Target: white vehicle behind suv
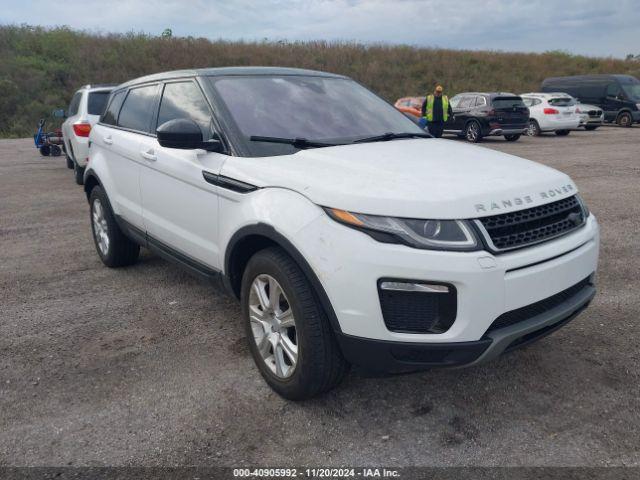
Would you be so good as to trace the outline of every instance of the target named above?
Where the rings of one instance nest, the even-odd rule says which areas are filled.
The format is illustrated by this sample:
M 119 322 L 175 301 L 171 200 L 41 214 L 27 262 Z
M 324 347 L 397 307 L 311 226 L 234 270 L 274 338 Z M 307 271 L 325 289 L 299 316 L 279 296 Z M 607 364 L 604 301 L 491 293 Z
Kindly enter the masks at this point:
M 475 365 L 532 342 L 566 324 L 587 306 L 595 294 L 594 277 L 598 259 L 599 235 L 596 219 L 585 207 L 571 178 L 557 170 L 513 156 L 467 144 L 432 138 L 408 118 L 361 85 L 343 76 L 299 69 L 242 67 L 168 72 L 131 81 L 115 88 L 103 117 L 90 133 L 90 162 L 85 174 L 85 190 L 89 201 L 93 237 L 99 257 L 110 268 L 136 263 L 141 245 L 203 277 L 222 282 L 241 304 L 247 341 L 256 364 L 269 386 L 289 399 L 309 398 L 336 386 L 352 363 L 374 371 L 406 372 L 429 367 Z
M 527 93 L 521 95 L 524 103 L 529 109 L 530 115 L 529 124 L 525 134 L 532 136 L 537 136 L 544 132 L 554 132 L 560 136 L 565 136 L 569 134 L 571 130 L 578 128 L 581 121 L 580 115 L 576 111 L 576 107 L 577 101 L 572 97 L 564 93 Z
M 98 121 L 103 111 L 111 91 L 115 85 L 97 84 L 99 85 L 86 85 L 82 87 L 75 93 L 65 114 L 67 118 L 62 125 L 63 138 L 68 168 L 73 169 L 76 183 L 82 185 L 84 172 L 89 154 L 88 144 L 90 130 Z

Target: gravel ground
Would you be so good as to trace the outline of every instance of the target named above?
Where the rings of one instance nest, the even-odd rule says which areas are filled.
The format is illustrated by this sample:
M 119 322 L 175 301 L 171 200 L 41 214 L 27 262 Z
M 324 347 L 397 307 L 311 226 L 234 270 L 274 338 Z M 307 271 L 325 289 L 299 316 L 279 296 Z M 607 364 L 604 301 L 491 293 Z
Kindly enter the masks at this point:
M 484 465 L 571 466 L 640 465 L 640 393 L 639 312 L 640 128 L 605 127 L 593 132 L 575 132 L 565 138 L 548 135 L 508 143 L 501 139 L 487 139 L 482 145 L 536 160 L 571 174 L 602 226 L 602 244 L 598 295 L 589 310 L 556 334 L 485 366 L 464 370 L 440 370 L 374 379 L 351 373 L 341 387 L 321 398 L 301 403 L 288 402 L 273 394 L 260 377 L 245 346 L 238 304 L 172 265 L 146 252 L 136 266 L 115 271 L 102 266 L 91 241 L 87 203 L 81 188 L 76 186 L 62 158 L 40 158 L 29 139 L 0 141 L 0 465 L 343 465 Z

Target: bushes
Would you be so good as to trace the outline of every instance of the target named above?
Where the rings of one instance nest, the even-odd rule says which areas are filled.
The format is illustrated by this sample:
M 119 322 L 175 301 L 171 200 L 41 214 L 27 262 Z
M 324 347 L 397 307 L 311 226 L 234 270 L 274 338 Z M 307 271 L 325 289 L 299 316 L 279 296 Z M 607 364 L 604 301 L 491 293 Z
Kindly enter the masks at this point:
M 211 41 L 200 38 L 155 37 L 144 34 L 96 35 L 63 27 L 50 29 L 26 26 L 0 26 L 0 137 L 30 136 L 39 118 L 48 116 L 53 109 L 67 106 L 75 89 L 86 83 L 118 83 L 146 74 L 174 69 L 242 65 L 276 65 L 324 70 L 347 75 L 361 82 L 390 101 L 402 96 L 423 94 L 437 82 L 442 82 L 448 95 L 467 90 L 500 90 L 518 93 L 537 90 L 542 79 L 549 76 L 585 73 L 628 73 L 640 77 L 640 61 L 634 58 L 624 60 L 576 56 L 561 52 L 535 54 L 480 51 L 459 51 L 403 46 L 368 45 L 346 42 L 249 42 Z

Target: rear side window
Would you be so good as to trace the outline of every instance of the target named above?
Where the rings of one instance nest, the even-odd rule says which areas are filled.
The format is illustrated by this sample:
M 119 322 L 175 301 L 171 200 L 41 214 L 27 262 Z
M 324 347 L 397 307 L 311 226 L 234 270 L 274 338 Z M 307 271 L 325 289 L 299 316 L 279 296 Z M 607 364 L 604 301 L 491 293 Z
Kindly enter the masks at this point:
M 107 109 L 104 113 L 101 119 L 101 123 L 112 125 L 117 125 L 118 114 L 122 105 L 125 95 L 126 91 L 122 90 L 112 95 L 111 100 Z
M 495 97 L 492 102 L 492 106 L 495 108 L 525 108 L 525 105 L 520 97 Z
M 118 126 L 129 129 L 142 132 L 149 132 L 150 122 L 157 89 L 157 85 L 150 85 L 131 89 L 128 94 L 122 106 L 117 122 Z
M 94 115 L 101 115 L 104 111 L 110 92 L 106 91 L 100 92 L 91 92 L 89 93 L 87 110 L 89 114 Z
M 68 116 L 72 116 L 77 114 L 82 95 L 82 92 L 76 92 L 72 98 L 72 99 L 68 108 Z
M 203 95 L 198 86 L 194 82 L 185 82 L 169 83 L 165 85 L 163 94 L 159 110 L 156 128 L 168 121 L 181 118 L 190 119 L 199 125 L 203 133 L 203 138 L 208 139 L 211 135 L 211 112 Z
M 476 97 L 476 101 L 475 106 L 477 107 L 486 105 L 485 97 L 481 96 L 477 96 L 479 97 Z

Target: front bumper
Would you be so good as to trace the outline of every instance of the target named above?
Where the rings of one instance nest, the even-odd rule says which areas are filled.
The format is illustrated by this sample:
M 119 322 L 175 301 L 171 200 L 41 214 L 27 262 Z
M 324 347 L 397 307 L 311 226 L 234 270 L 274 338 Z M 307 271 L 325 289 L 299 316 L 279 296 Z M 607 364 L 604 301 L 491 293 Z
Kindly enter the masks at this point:
M 437 364 L 464 365 L 492 358 L 508 348 L 513 338 L 528 334 L 529 324 L 523 323 L 513 330 L 487 332 L 492 323 L 503 314 L 538 302 L 565 290 L 593 274 L 597 268 L 599 241 L 598 225 L 594 216 L 590 214 L 584 227 L 562 237 L 527 248 L 497 255 L 485 251 L 461 252 L 422 250 L 400 245 L 380 243 L 363 233 L 341 225 L 323 215 L 298 232 L 298 248 L 309 262 L 325 290 L 337 317 L 340 328 L 339 336 L 345 355 L 358 364 L 358 356 L 349 350 L 378 352 L 365 362 L 380 365 L 397 363 L 397 349 L 457 349 L 463 352 L 455 361 L 451 357 Z M 407 333 L 389 330 L 383 316 L 378 289 L 378 280 L 392 278 L 454 285 L 457 295 L 457 310 L 454 323 L 444 333 Z M 533 331 L 544 327 L 549 323 L 558 323 L 563 315 L 556 312 L 547 317 L 531 319 Z M 576 303 L 572 311 L 577 311 L 588 303 L 588 298 Z
M 350 363 L 375 372 L 403 373 L 433 367 L 457 367 L 477 365 L 493 360 L 504 353 L 529 344 L 549 334 L 568 323 L 587 307 L 595 295 L 596 291 L 592 276 L 589 283 L 577 293 L 548 311 L 506 327 L 490 331 L 477 341 L 432 344 L 385 341 L 368 339 L 339 334 L 338 339 L 344 355 Z
M 592 117 L 588 115 L 581 115 L 580 119 L 580 123 L 579 126 L 601 126 L 604 122 L 604 114 L 599 117 Z

